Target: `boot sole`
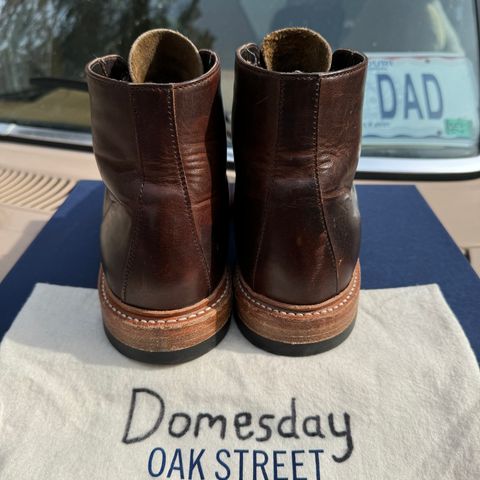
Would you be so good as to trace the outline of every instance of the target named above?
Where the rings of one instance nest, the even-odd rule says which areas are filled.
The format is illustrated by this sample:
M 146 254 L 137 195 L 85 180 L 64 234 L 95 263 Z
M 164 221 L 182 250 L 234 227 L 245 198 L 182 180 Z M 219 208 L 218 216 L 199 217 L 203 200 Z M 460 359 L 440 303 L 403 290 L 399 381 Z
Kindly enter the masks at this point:
M 119 352 L 128 357 L 141 362 L 159 364 L 175 364 L 190 361 L 206 353 L 217 345 L 224 337 L 228 330 L 232 303 L 231 284 L 227 271 L 218 286 L 210 296 L 191 306 L 175 310 L 151 310 L 143 309 L 126 304 L 113 294 L 107 283 L 102 268 L 100 268 L 98 287 L 104 328 L 109 341 Z
M 353 329 L 357 313 L 360 288 L 360 266 L 357 262 L 350 284 L 340 294 L 319 304 L 313 305 L 297 305 L 281 303 L 256 293 L 247 285 L 238 269 L 235 276 L 235 302 L 236 318 L 239 328 L 247 339 L 259 348 L 278 355 L 295 356 L 308 356 L 324 352 L 341 344 L 349 335 Z

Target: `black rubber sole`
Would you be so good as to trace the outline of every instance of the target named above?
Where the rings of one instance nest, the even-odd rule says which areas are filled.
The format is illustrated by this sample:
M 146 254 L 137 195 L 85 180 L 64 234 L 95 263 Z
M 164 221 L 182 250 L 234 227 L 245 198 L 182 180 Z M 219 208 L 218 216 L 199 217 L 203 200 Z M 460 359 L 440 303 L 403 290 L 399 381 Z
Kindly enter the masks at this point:
M 185 349 L 168 352 L 153 352 L 136 349 L 129 346 L 121 342 L 112 335 L 104 325 L 104 329 L 107 337 L 113 347 L 125 356 L 144 363 L 170 365 L 183 363 L 191 361 L 207 353 L 222 341 L 228 331 L 230 324 L 230 318 L 221 329 L 213 336 L 199 344 L 189 348 Z
M 254 345 L 268 352 L 278 355 L 294 357 L 309 356 L 319 354 L 335 348 L 348 338 L 354 327 L 355 323 L 355 318 L 348 328 L 338 335 L 329 339 L 320 342 L 307 344 L 289 344 L 272 340 L 259 335 L 248 328 L 237 314 L 236 316 L 236 322 L 243 335 Z

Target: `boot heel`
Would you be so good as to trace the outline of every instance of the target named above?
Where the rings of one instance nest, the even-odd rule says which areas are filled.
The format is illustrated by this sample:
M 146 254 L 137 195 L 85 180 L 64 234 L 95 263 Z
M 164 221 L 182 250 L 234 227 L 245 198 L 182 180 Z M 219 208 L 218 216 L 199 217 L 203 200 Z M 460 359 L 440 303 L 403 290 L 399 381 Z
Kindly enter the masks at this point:
M 290 356 L 306 356 L 324 352 L 337 346 L 347 338 L 353 329 L 357 312 L 360 287 L 360 266 L 358 262 L 350 282 L 345 290 L 336 296 L 320 304 L 314 305 L 292 305 L 279 302 L 267 298 L 251 290 L 242 277 L 238 269 L 235 276 L 236 319 L 238 326 L 246 338 L 260 348 L 275 354 Z
M 206 353 L 217 345 L 228 331 L 231 306 L 231 284 L 228 271 L 226 272 L 220 284 L 210 296 L 192 306 L 175 310 L 148 310 L 134 307 L 123 302 L 115 296 L 108 286 L 102 269 L 100 269 L 98 285 L 104 329 L 111 344 L 121 353 L 131 358 L 142 362 L 160 364 L 175 364 L 192 360 Z

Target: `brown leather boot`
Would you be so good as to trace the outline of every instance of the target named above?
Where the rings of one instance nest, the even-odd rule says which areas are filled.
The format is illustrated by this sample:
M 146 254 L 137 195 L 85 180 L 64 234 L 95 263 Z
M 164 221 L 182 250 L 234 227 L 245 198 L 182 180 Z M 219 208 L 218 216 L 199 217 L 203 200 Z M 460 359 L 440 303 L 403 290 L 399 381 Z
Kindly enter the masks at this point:
M 132 46 L 128 63 L 118 56 L 112 55 L 94 60 L 86 68 L 90 96 L 94 152 L 106 189 L 101 236 L 102 264 L 99 275 L 99 292 L 105 330 L 112 344 L 122 353 L 138 360 L 156 363 L 174 363 L 189 360 L 203 354 L 217 344 L 226 333 L 231 305 L 231 287 L 226 266 L 228 193 L 226 179 L 226 140 L 223 110 L 219 87 L 220 69 L 217 54 L 207 50 L 198 51 L 190 41 L 178 33 L 168 30 L 154 30 L 141 35 Z
M 359 251 L 360 221 L 353 181 L 360 150 L 363 93 L 367 62 L 363 54 L 348 50 L 338 50 L 332 55 L 330 47 L 322 37 L 310 29 L 281 29 L 268 35 L 260 48 L 251 43 L 237 50 L 233 120 L 233 140 L 236 171 L 236 190 L 235 201 L 238 266 L 235 281 L 236 312 L 241 329 L 253 343 L 271 352 L 287 355 L 309 355 L 332 348 L 345 339 L 352 329 L 356 315 L 360 283 Z

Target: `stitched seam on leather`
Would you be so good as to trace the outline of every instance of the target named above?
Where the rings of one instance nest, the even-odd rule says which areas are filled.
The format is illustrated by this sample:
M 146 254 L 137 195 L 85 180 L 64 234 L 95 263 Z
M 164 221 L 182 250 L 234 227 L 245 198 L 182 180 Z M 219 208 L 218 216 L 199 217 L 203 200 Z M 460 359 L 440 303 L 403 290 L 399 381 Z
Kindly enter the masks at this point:
M 353 297 L 353 293 L 356 288 L 357 284 L 358 278 L 357 272 L 355 272 L 353 278 L 353 282 L 352 286 L 348 292 L 346 297 L 339 303 L 331 307 L 329 307 L 315 311 L 309 312 L 292 312 L 287 310 L 283 310 L 271 307 L 266 304 L 255 299 L 247 292 L 237 274 L 236 284 L 240 289 L 247 299 L 252 303 L 268 311 L 281 314 L 282 315 L 298 317 L 312 316 L 314 315 L 330 313 L 344 306 L 351 301 Z
M 146 91 L 151 92 L 157 90 L 162 90 L 167 91 L 173 88 L 178 89 L 186 89 L 198 86 L 211 80 L 211 77 L 215 75 L 220 68 L 220 62 L 217 56 L 217 63 L 209 71 L 205 73 L 197 80 L 192 81 L 185 85 L 165 84 L 152 84 L 148 86 L 142 86 L 145 84 L 137 84 L 130 82 L 109 78 L 108 76 L 104 77 L 95 72 L 89 70 L 88 75 L 98 81 L 113 88 L 117 87 L 134 89 L 136 91 Z M 102 57 L 99 61 L 103 61 Z
M 304 74 L 298 75 L 290 73 L 285 73 L 266 70 L 261 67 L 257 67 L 241 59 L 238 63 L 239 68 L 249 70 L 257 75 L 272 78 L 276 78 L 281 81 L 286 80 L 302 80 L 309 81 L 307 80 L 319 79 L 318 75 L 312 75 Z
M 219 71 L 220 67 L 220 63 L 221 62 L 217 61 L 217 64 L 213 67 L 211 69 L 207 74 L 208 76 L 203 79 L 195 81 L 192 82 L 185 85 L 173 85 L 173 88 L 176 90 L 188 89 L 202 85 L 211 81 L 213 76 Z
M 141 222 L 143 206 L 143 196 L 145 179 L 143 159 L 139 143 L 137 124 L 139 117 L 134 98 L 130 90 L 129 92 L 129 96 L 134 115 L 135 140 L 136 144 L 138 161 L 140 162 L 141 176 L 141 183 L 139 193 L 137 199 L 137 204 L 134 212 L 133 229 L 130 239 L 126 265 L 124 268 L 124 275 L 122 289 L 122 300 L 126 302 L 126 295 L 129 277 L 131 272 L 136 253 L 137 240 L 141 229 Z
M 258 75 L 265 76 L 272 78 L 281 78 L 285 80 L 326 80 L 338 77 L 349 76 L 364 68 L 366 68 L 368 64 L 368 60 L 366 58 L 360 63 L 346 69 L 336 72 L 325 72 L 314 75 L 289 73 L 272 71 L 265 70 L 260 67 L 252 65 L 246 61 L 241 57 L 237 57 L 240 68 L 248 69 Z
M 180 153 L 176 123 L 176 118 L 173 87 L 168 94 L 168 106 L 169 126 L 179 178 L 182 186 L 185 209 L 185 211 L 189 220 L 192 237 L 194 244 L 200 259 L 207 283 L 208 291 L 212 292 L 212 287 L 210 279 L 210 274 L 205 255 L 199 241 L 195 226 L 190 198 L 189 194 L 187 181 Z
M 139 323 L 158 324 L 175 323 L 195 318 L 215 308 L 226 296 L 229 290 L 229 274 L 227 277 L 224 289 L 220 297 L 211 305 L 191 314 L 182 316 L 175 319 L 163 320 L 164 319 L 150 320 L 141 319 L 124 313 L 118 309 L 110 302 L 106 293 L 104 275 L 102 275 L 101 288 L 102 297 L 107 306 L 115 313 L 123 318 Z
M 279 98 L 277 118 L 277 123 L 275 145 L 275 149 L 273 159 L 270 163 L 269 169 L 267 189 L 265 195 L 262 216 L 262 221 L 259 240 L 258 242 L 252 274 L 252 288 L 255 288 L 256 282 L 256 276 L 260 255 L 263 245 L 264 236 L 267 222 L 269 217 L 270 207 L 270 195 L 273 181 L 274 181 L 276 162 L 278 151 L 279 135 L 281 124 L 283 120 L 284 90 L 284 85 L 282 80 L 279 81 Z
M 321 82 L 320 80 L 315 83 L 315 91 L 313 100 L 314 104 L 314 146 L 315 150 L 314 154 L 315 162 L 314 164 L 315 168 L 315 176 L 319 211 L 321 220 L 327 236 L 327 244 L 335 274 L 335 291 L 338 292 L 338 272 L 335 255 L 326 220 L 322 196 L 321 184 L 319 176 L 318 161 L 318 129 L 319 121 L 320 99 L 320 94 Z
M 127 88 L 136 92 L 152 92 L 160 90 L 165 92 L 173 88 L 177 90 L 182 89 L 186 89 L 204 84 L 211 80 L 211 76 L 218 71 L 218 67 L 213 67 L 211 73 L 208 71 L 208 77 L 202 79 L 188 84 L 189 85 L 182 85 L 178 86 L 174 84 L 152 84 L 148 86 L 143 86 L 143 84 L 137 84 L 130 82 L 109 78 L 102 77 L 97 74 L 88 74 L 97 81 L 102 83 L 106 86 L 112 88 L 118 87 L 123 88 Z

